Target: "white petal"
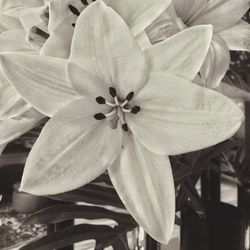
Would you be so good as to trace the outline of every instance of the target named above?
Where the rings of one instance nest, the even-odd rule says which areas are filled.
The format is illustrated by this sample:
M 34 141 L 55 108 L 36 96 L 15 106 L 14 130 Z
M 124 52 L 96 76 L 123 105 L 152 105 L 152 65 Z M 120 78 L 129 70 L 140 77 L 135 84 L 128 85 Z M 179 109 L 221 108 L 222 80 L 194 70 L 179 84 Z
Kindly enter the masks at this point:
M 30 106 L 29 109 L 24 111 L 23 113 L 18 112 L 19 114 L 8 119 L 2 120 L 0 120 L 0 144 L 4 144 L 9 142 L 17 138 L 23 134 L 27 132 L 40 123 L 44 116 L 32 108 Z
M 69 5 L 71 5 L 78 9 L 79 12 L 83 12 L 82 11 L 85 7 L 81 2 L 80 0 L 53 0 L 48 3 L 49 9 L 49 17 L 50 15 L 49 22 L 49 26 L 48 24 L 49 32 L 51 33 L 63 22 L 67 19 L 70 18 L 72 18 L 73 22 L 75 23 L 77 16 L 72 13 L 69 8 Z M 72 24 L 71 22 L 70 25 Z
M 139 89 L 144 85 L 148 76 L 145 56 L 141 50 L 124 22 L 118 14 L 108 7 L 101 1 L 97 1 L 89 6 L 81 15 L 78 19 L 75 29 L 71 50 L 70 61 L 74 62 L 85 69 L 93 75 L 98 77 L 106 83 L 117 88 L 120 97 L 127 94 L 132 91 L 136 92 Z
M 112 167 L 108 168 L 110 177 L 115 188 L 124 204 L 128 210 L 135 219 L 139 225 L 141 225 L 146 232 L 159 242 L 166 244 L 171 236 L 173 228 L 175 215 L 175 194 L 173 178 L 170 163 L 167 157 L 157 155 L 149 151 L 140 144 L 132 135 L 129 135 L 124 137 L 124 144 L 120 158 L 114 163 Z
M 141 106 L 141 111 L 135 115 L 131 114 L 126 115 L 126 120 L 131 131 L 140 141 L 143 145 L 153 152 L 162 155 L 173 155 L 185 153 L 205 148 L 214 145 L 227 139 L 235 133 L 241 124 L 243 116 L 242 112 L 232 100 L 219 93 L 186 81 L 180 78 L 164 74 L 151 74 L 149 82 L 134 99 L 135 104 Z
M 218 87 L 213 90 L 215 90 L 221 93 L 222 93 L 230 98 L 236 102 L 237 104 L 242 103 L 242 104 L 246 101 L 250 101 L 250 92 L 246 90 L 242 89 L 239 88 L 229 84 L 225 82 L 222 82 Z
M 5 83 L 1 82 L 0 85 L 0 120 L 10 119 L 11 118 L 19 115 L 30 109 L 30 107 L 23 99 L 14 87 L 8 83 Z
M 26 40 L 25 37 L 26 34 L 24 30 L 22 29 L 15 29 L 11 30 L 5 31 L 0 34 L 0 44 L 1 44 L 0 48 L 0 52 L 25 52 L 34 53 L 34 50 Z
M 44 5 L 45 5 L 46 0 L 1 0 L 0 3 L 0 10 L 5 14 L 13 16 L 19 17 L 26 14 L 28 12 L 34 8 L 38 8 L 43 6 Z
M 106 4 L 113 8 L 125 21 L 131 29 L 131 30 L 134 35 L 138 35 L 140 33 L 158 16 L 168 7 L 171 1 L 169 0 L 128 0 L 125 1 L 121 0 L 104 0 Z
M 189 26 L 195 19 L 195 18 L 199 17 L 199 15 L 207 4 L 208 0 L 187 0 L 189 1 L 183 0 L 174 0 L 173 2 L 173 6 L 174 4 L 178 16 L 182 19 L 185 24 Z
M 230 27 L 237 23 L 249 9 L 249 0 L 237 0 L 239 1 L 231 0 L 214 0 L 206 2 L 206 7 L 205 7 L 199 15 L 190 25 L 211 24 L 214 26 L 214 31 L 217 32 L 221 31 Z
M 40 112 L 48 116 L 54 115 L 54 113 L 68 102 L 76 98 L 76 93 L 68 82 L 66 71 L 66 61 L 58 58 L 40 56 L 17 53 L 8 53 L 0 55 L 1 67 L 6 77 L 17 89 L 23 98 Z
M 1 13 L 0 14 L 0 32 L 1 32 L 12 29 L 21 29 L 22 27 L 22 26 L 19 20 L 16 18 L 5 15 Z
M 72 39 L 74 31 L 74 27 L 72 25 L 73 21 L 71 16 L 57 26 L 57 28 L 53 30 L 49 37 L 44 44 L 40 52 L 41 55 L 51 56 L 56 57 L 63 58 L 67 59 L 69 57 Z
M 31 151 L 26 164 L 22 181 L 21 190 L 38 195 L 44 195 L 61 193 L 78 188 L 86 184 L 98 176 L 105 171 L 107 167 L 111 165 L 119 155 L 122 143 L 122 133 L 121 128 L 113 129 L 104 121 L 96 121 L 93 117 L 94 110 L 91 104 L 88 100 L 79 99 L 67 105 L 63 108 L 51 118 L 42 131 L 40 136 Z
M 152 44 L 155 44 L 165 40 L 166 39 L 174 35 L 182 30 L 182 28 L 178 26 L 176 20 L 181 20 L 177 16 L 172 4 L 171 4 L 169 8 L 165 11 L 158 17 L 146 28 L 146 32 Z
M 95 99 L 96 97 L 101 96 L 105 98 L 109 97 L 111 98 L 106 100 L 109 101 L 115 101 L 111 97 L 109 93 L 109 88 L 110 86 L 96 76 L 93 75 L 85 70 L 79 66 L 71 62 L 69 62 L 67 66 L 67 71 L 69 80 L 72 85 L 73 88 L 82 96 Z
M 246 51 L 250 51 L 250 25 L 246 22 L 242 20 L 240 22 L 233 26 L 219 33 L 219 34 L 223 39 L 226 43 L 230 50 L 237 50 Z
M 136 40 L 139 45 L 143 50 L 152 46 L 150 41 L 145 31 L 142 32 L 136 36 Z
M 47 11 L 47 8 L 45 7 L 42 9 L 36 9 L 33 11 L 31 11 L 25 15 L 21 16 L 20 18 L 21 24 L 22 22 L 23 27 L 27 33 L 33 26 L 38 26 L 42 23 L 44 23 L 44 28 L 46 24 L 48 27 L 48 20 L 45 16 L 44 18 L 44 13 L 48 12 Z
M 210 88 L 213 88 L 218 86 L 222 80 L 230 66 L 230 57 L 229 50 L 225 42 L 218 35 L 214 34 L 212 40 L 208 53 L 200 72 L 202 78 L 204 82 L 204 85 Z
M 147 49 L 146 52 L 151 62 L 152 72 L 166 72 L 175 75 L 183 77 L 189 80 L 193 80 L 193 79 L 199 71 L 201 67 L 207 53 L 210 43 L 212 35 L 212 28 L 209 24 L 204 26 L 198 26 L 190 28 L 180 32 L 164 41 L 153 46 Z

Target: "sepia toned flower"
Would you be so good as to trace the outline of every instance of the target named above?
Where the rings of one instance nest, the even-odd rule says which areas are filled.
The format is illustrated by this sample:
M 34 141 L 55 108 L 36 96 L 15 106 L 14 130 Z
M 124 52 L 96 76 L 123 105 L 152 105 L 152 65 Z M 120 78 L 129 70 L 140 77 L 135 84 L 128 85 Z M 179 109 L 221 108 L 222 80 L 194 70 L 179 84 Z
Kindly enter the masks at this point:
M 239 108 L 228 98 L 219 93 L 191 83 L 191 81 L 199 71 L 211 42 L 212 29 L 210 25 L 197 26 L 183 31 L 159 44 L 142 51 L 130 30 L 123 20 L 112 8 L 108 7 L 101 0 L 90 5 L 79 17 L 75 28 L 69 60 L 53 57 L 33 55 L 25 53 L 7 53 L 0 55 L 1 68 L 6 78 L 14 85 L 25 100 L 42 113 L 52 117 L 45 126 L 29 155 L 22 179 L 21 190 L 38 195 L 47 195 L 61 193 L 78 188 L 90 182 L 106 170 L 108 170 L 112 183 L 127 209 L 144 230 L 159 242 L 167 243 L 171 236 L 175 217 L 175 192 L 171 166 L 167 156 L 198 150 L 218 143 L 232 136 L 240 126 L 243 117 Z

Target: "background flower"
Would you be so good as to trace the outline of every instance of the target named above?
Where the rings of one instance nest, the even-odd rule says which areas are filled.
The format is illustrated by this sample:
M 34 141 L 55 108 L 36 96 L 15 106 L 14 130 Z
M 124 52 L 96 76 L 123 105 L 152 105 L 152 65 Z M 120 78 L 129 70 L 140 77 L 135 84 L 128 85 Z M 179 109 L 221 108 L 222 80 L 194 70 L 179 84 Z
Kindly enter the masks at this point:
M 170 36 L 174 33 L 187 27 L 203 24 L 212 24 L 214 28 L 214 32 L 209 51 L 200 73 L 203 80 L 203 85 L 213 88 L 219 85 L 226 72 L 229 68 L 230 60 L 229 50 L 243 50 L 250 51 L 250 25 L 241 19 L 249 7 L 249 0 L 242 0 L 238 1 L 232 0 L 213 0 L 209 1 L 203 0 L 173 0 L 171 8 L 167 9 L 167 11 L 160 16 L 146 29 L 150 39 L 153 43 L 164 39 Z
M 1 153 L 7 143 L 17 138 L 37 125 L 43 120 L 44 116 L 38 112 L 23 100 L 23 99 L 13 86 L 10 84 L 1 71 L 0 74 L 0 143 Z M 21 52 L 34 54 L 37 53 L 31 45 L 26 39 L 26 33 L 19 17 L 13 16 L 12 15 L 22 12 L 23 14 L 27 9 L 39 6 L 38 5 L 38 1 L 27 1 L 23 2 L 13 1 L 1 1 L 0 7 L 1 7 L 0 17 L 1 21 L 0 48 L 0 53 L 9 52 Z M 15 3 L 15 9 L 13 6 Z

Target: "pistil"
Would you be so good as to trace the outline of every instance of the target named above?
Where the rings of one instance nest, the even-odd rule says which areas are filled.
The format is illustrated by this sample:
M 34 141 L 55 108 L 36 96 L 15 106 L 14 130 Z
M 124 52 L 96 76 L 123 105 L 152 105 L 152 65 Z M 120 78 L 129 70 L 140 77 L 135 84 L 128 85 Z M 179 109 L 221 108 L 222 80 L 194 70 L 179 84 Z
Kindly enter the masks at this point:
M 101 105 L 105 104 L 106 105 L 112 108 L 111 111 L 105 114 L 103 113 L 96 113 L 93 117 L 97 120 L 103 120 L 107 118 L 109 118 L 107 119 L 112 121 L 110 122 L 117 123 L 119 119 L 120 120 L 121 126 L 124 131 L 128 131 L 128 126 L 125 120 L 125 113 L 129 113 L 136 114 L 140 111 L 140 106 L 136 105 L 132 107 L 129 105 L 129 101 L 131 101 L 134 96 L 134 92 L 133 91 L 129 92 L 125 99 L 126 100 L 120 101 L 115 88 L 113 87 L 109 87 L 109 92 L 110 96 L 114 99 L 114 103 L 108 102 L 104 97 L 100 96 L 96 97 L 96 102 Z M 115 129 L 118 126 L 114 126 Z

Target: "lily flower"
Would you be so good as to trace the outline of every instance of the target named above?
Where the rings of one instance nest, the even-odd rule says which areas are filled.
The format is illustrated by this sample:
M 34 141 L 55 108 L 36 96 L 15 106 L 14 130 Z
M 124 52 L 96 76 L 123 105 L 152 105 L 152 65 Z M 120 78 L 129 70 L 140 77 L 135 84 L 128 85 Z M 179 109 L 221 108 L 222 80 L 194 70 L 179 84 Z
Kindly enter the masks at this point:
M 78 17 L 85 8 L 90 5 L 94 0 L 52 0 L 48 2 L 49 14 L 49 19 L 48 30 L 49 36 L 41 50 L 41 55 L 54 56 L 64 58 L 69 58 L 71 44 L 74 31 L 74 27 Z M 163 10 L 167 8 L 171 1 L 172 0 L 136 0 L 138 1 L 130 0 L 125 1 L 123 0 L 105 0 L 106 4 L 114 9 L 124 20 L 131 29 L 132 33 L 136 36 L 140 36 L 148 25 L 153 22 L 154 19 L 161 14 Z
M 0 155 L 5 146 L 11 141 L 17 138 L 31 129 L 37 125 L 43 120 L 45 116 L 35 110 L 32 106 L 25 102 L 21 96 L 17 91 L 8 81 L 0 71 Z M 30 53 L 34 54 L 36 52 L 25 39 L 26 33 L 20 20 L 20 18 L 9 15 L 14 12 L 12 12 L 10 6 L 10 1 L 1 1 L 0 6 L 0 18 L 1 22 L 0 27 L 1 34 L 0 35 L 0 53 L 9 52 L 19 52 Z M 14 2 L 18 5 L 18 0 Z M 22 6 L 27 4 L 27 0 Z M 20 5 L 15 7 L 20 7 Z
M 229 50 L 237 50 L 250 51 L 250 25 L 241 19 L 250 7 L 250 0 L 241 0 L 237 1 L 233 0 L 213 0 L 209 1 L 205 0 L 172 0 L 172 6 L 156 19 L 147 29 L 148 36 L 152 43 L 158 42 L 185 28 L 203 24 L 212 24 L 214 28 L 213 36 L 207 57 L 200 72 L 204 85 L 210 88 L 217 87 L 220 83 L 229 67 L 230 63 L 230 57 Z
M 212 35 L 211 25 L 197 26 L 183 31 L 161 43 L 142 52 L 130 30 L 123 20 L 112 8 L 108 7 L 100 0 L 89 6 L 78 18 L 75 29 L 70 56 L 68 60 L 58 58 L 16 53 L 8 53 L 0 55 L 1 67 L 6 77 L 29 103 L 42 113 L 52 117 L 46 124 L 28 157 L 22 179 L 21 190 L 38 195 L 48 195 L 60 193 L 78 188 L 88 183 L 107 170 L 114 186 L 127 209 L 144 230 L 159 242 L 167 243 L 172 233 L 175 215 L 175 192 L 171 166 L 167 155 L 179 154 L 204 148 L 220 142 L 232 136 L 240 126 L 243 116 L 241 110 L 228 98 L 219 93 L 191 83 L 191 81 L 200 69 L 209 47 Z

